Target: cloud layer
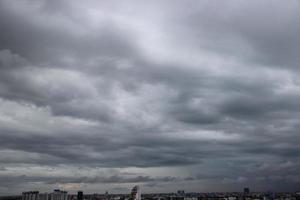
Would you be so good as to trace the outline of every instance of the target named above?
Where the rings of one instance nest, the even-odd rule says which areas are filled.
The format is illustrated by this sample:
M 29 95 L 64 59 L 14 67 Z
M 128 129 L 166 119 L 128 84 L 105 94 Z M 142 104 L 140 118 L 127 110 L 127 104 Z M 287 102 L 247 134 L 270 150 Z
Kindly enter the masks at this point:
M 117 192 L 117 188 L 127 188 L 136 183 L 142 184 L 145 192 L 167 192 L 182 189 L 195 192 L 240 190 L 245 186 L 258 190 L 299 190 L 300 162 L 299 133 L 300 121 L 300 86 L 299 75 L 300 27 L 298 22 L 300 7 L 299 1 L 243 1 L 235 0 L 223 1 L 156 1 L 146 2 L 89 1 L 85 2 L 57 1 L 4 1 L 0 3 L 0 193 L 17 193 L 27 189 L 52 190 L 55 186 L 71 190 L 83 189 L 88 192 L 102 192 L 106 190 Z

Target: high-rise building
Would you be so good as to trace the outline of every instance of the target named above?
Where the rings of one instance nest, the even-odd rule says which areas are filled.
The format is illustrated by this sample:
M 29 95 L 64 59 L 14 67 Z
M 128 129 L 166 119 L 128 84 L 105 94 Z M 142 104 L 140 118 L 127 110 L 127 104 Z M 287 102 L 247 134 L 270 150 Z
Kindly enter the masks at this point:
M 68 198 L 67 191 L 55 190 L 54 191 L 54 192 L 50 194 L 50 200 L 68 200 Z
M 136 187 L 135 185 L 131 191 L 131 199 L 134 200 L 141 200 L 141 191 L 139 186 L 137 184 Z
M 22 192 L 22 200 L 39 200 L 39 192 L 37 191 L 30 191 L 26 192 Z
M 83 192 L 82 191 L 78 191 L 77 196 L 77 200 L 83 200 Z
M 39 191 L 28 191 L 26 192 L 22 192 L 22 200 L 49 200 L 49 196 L 48 193 L 39 193 Z

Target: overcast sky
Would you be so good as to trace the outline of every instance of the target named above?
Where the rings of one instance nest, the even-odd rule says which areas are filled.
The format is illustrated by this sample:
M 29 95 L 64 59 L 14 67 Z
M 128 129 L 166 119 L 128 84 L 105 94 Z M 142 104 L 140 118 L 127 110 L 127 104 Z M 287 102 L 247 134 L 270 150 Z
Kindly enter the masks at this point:
M 241 191 L 245 185 L 256 191 L 270 190 L 279 191 L 291 191 L 300 190 L 300 78 L 300 2 L 296 0 L 225 0 L 194 0 L 106 1 L 0 0 L 0 194 L 16 194 L 28 190 L 50 191 L 58 187 L 73 192 L 82 189 L 85 193 L 92 192 L 128 193 L 134 184 L 140 184 L 143 192 L 175 192 L 180 189 L 197 192 L 220 191 Z

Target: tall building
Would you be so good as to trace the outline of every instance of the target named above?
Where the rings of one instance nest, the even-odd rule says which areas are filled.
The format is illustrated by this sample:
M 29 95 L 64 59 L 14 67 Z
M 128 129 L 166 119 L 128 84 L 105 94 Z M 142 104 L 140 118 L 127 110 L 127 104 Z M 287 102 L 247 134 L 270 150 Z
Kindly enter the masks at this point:
M 67 191 L 55 190 L 54 191 L 54 192 L 50 194 L 50 200 L 68 200 L 68 196 Z
M 30 191 L 26 192 L 22 192 L 22 200 L 49 200 L 49 195 L 46 193 L 39 193 L 39 191 Z
M 82 191 L 78 191 L 77 196 L 77 200 L 83 200 L 83 192 Z
M 139 186 L 137 184 L 136 187 L 135 185 L 131 191 L 131 199 L 134 200 L 141 200 L 141 191 Z
M 39 200 L 39 192 L 37 191 L 30 191 L 26 192 L 22 192 L 22 200 Z

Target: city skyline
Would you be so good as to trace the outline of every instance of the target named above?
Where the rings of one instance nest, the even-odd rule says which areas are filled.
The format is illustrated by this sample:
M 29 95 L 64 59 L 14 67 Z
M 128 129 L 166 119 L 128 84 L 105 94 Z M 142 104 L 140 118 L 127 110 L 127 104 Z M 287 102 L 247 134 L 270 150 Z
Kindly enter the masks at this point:
M 300 80 L 300 26 L 298 22 L 300 15 L 300 1 L 262 0 L 199 0 L 160 0 L 140 1 L 136 0 L 116 1 L 92 0 L 82 1 L 60 0 L 0 0 L 0 194 L 6 195 L 38 190 L 42 192 L 58 189 L 69 191 L 126 193 L 135 185 L 140 185 L 145 193 L 173 192 L 179 190 L 190 192 L 211 192 L 242 191 L 247 186 L 253 191 L 283 191 L 292 192 L 300 190 Z

